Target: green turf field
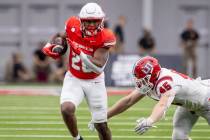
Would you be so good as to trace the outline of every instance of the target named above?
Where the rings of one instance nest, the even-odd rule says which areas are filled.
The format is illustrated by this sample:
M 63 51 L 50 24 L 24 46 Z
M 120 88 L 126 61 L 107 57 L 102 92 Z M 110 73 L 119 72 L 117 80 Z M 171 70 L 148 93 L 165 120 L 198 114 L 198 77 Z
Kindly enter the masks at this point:
M 0 96 L 0 140 L 71 140 L 71 139 L 63 122 L 59 110 L 59 97 L 51 96 Z M 175 108 L 173 107 L 168 111 L 166 119 L 157 124 L 158 128 L 154 128 L 144 135 L 140 136 L 135 134 L 133 131 L 135 124 L 135 120 L 139 117 L 145 117 L 149 115 L 154 104 L 154 102 L 150 99 L 145 99 L 140 103 L 138 103 L 126 112 L 122 114 L 117 117 L 113 118 L 109 121 L 110 127 L 112 131 L 113 137 L 114 140 L 170 140 L 171 133 L 172 129 L 172 115 Z M 87 128 L 87 124 L 90 119 L 90 115 L 87 108 L 85 101 L 78 109 L 77 113 L 80 132 L 85 139 L 86 140 L 98 140 L 96 132 L 90 132 Z M 210 140 L 210 128 L 207 124 L 205 120 L 200 119 L 197 123 L 192 132 L 191 137 L 195 140 Z M 122 96 L 109 96 L 109 105 L 110 105 L 117 101 Z

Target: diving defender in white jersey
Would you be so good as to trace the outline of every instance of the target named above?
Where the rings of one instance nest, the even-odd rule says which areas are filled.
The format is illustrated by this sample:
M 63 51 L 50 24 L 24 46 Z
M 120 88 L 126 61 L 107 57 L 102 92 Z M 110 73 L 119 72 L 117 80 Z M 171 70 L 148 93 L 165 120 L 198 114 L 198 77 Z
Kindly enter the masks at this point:
M 135 128 L 135 132 L 139 134 L 143 134 L 153 126 L 157 122 L 162 118 L 171 104 L 178 105 L 174 115 L 173 124 L 173 129 L 172 140 L 190 140 L 188 135 L 199 117 L 203 117 L 208 123 L 210 126 L 210 79 L 208 80 L 193 79 L 183 74 L 177 72 L 173 70 L 162 68 L 158 62 L 158 60 L 149 56 L 147 56 L 142 58 L 136 62 L 133 69 L 133 73 L 135 80 L 136 89 L 134 90 L 128 95 L 119 100 L 116 104 L 111 107 L 108 112 L 108 119 L 126 110 L 144 97 L 147 96 L 159 102 L 153 108 L 151 115 L 147 118 L 141 118 L 137 120 L 137 124 Z

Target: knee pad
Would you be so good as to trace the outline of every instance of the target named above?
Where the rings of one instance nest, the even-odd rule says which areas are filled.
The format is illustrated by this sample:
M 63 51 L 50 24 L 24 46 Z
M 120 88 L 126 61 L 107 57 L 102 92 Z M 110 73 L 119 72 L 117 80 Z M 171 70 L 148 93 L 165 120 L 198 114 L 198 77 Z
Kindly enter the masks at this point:
M 192 140 L 188 138 L 188 133 L 187 135 L 186 131 L 181 128 L 175 128 L 173 129 L 172 140 Z
M 101 110 L 100 110 L 92 112 L 92 119 L 94 123 L 100 123 L 107 122 L 107 110 L 105 109 Z

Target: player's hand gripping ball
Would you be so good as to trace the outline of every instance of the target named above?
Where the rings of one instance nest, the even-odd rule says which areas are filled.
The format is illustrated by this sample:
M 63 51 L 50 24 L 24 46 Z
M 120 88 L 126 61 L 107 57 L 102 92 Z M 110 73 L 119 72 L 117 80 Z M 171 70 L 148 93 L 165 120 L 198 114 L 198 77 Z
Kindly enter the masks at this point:
M 55 37 L 52 43 L 56 45 L 52 48 L 52 52 L 57 53 L 61 55 L 65 54 L 65 53 L 67 50 L 67 43 L 65 38 L 61 37 Z
M 52 52 L 60 54 L 64 53 L 63 52 L 64 47 L 60 45 L 57 45 L 52 48 Z

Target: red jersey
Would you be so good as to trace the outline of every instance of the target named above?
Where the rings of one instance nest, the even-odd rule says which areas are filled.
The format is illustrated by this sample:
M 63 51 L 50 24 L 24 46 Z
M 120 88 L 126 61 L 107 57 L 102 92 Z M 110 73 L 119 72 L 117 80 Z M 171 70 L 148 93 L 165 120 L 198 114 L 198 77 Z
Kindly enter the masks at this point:
M 65 29 L 66 31 L 67 40 L 70 40 L 78 44 L 78 45 L 85 54 L 89 56 L 93 57 L 94 53 L 98 48 L 102 48 L 102 47 L 106 48 L 110 46 L 114 46 L 116 42 L 116 39 L 112 31 L 108 29 L 103 29 L 94 36 L 88 37 L 84 37 L 81 30 L 81 24 L 79 18 L 75 17 L 71 17 L 67 20 Z M 69 70 L 72 74 L 78 78 L 83 79 L 93 79 L 100 75 L 100 74 L 95 73 L 84 64 L 80 58 L 76 53 L 74 53 L 72 49 L 70 49 L 69 60 Z

